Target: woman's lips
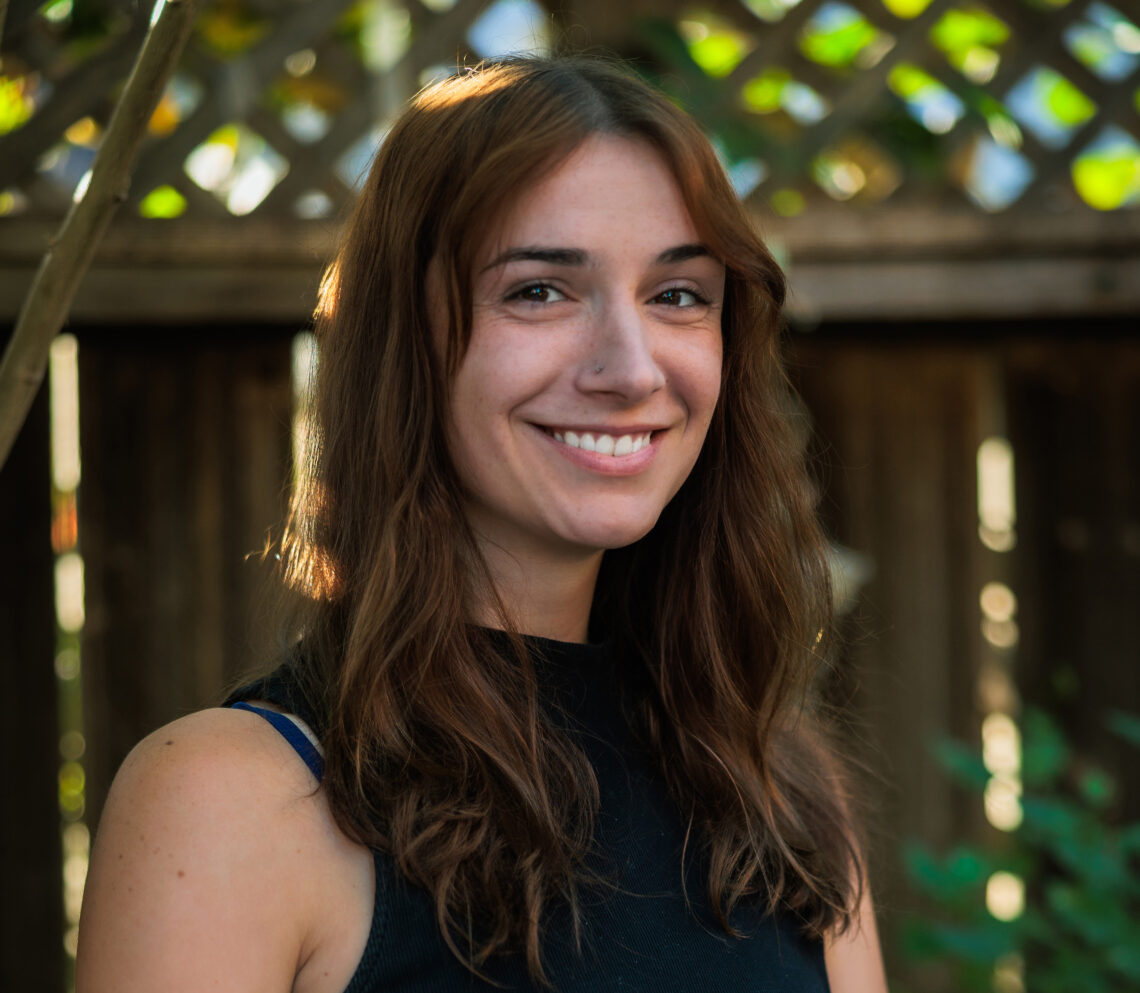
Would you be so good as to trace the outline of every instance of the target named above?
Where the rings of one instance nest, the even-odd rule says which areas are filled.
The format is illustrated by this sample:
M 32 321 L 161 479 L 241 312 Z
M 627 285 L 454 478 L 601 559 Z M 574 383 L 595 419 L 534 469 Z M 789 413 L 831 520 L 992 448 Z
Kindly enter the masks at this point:
M 563 457 L 578 466 L 607 475 L 633 475 L 642 471 L 651 464 L 659 447 L 659 439 L 664 432 L 660 429 L 641 429 L 622 431 L 578 430 L 535 426 Z

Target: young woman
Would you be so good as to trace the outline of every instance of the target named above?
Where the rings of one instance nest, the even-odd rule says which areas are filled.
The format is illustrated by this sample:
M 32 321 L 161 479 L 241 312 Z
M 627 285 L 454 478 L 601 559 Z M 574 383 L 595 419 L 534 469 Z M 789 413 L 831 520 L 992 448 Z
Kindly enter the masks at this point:
M 288 579 L 300 594 L 289 658 L 273 675 L 235 695 L 239 706 L 193 714 L 155 733 L 134 750 L 115 781 L 97 838 L 82 918 L 77 993 L 192 990 L 313 993 L 527 989 L 878 993 L 886 988 L 845 774 L 812 703 L 830 614 L 827 565 L 776 346 L 784 283 L 696 125 L 661 96 L 608 65 L 584 60 L 512 60 L 464 72 L 423 92 L 385 138 L 321 297 L 318 435 L 290 523 Z

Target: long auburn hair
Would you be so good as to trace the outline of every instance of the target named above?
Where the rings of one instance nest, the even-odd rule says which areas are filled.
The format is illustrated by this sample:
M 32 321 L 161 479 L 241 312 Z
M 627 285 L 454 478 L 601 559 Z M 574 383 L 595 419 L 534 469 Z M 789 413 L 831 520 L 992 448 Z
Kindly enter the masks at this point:
M 383 141 L 322 292 L 315 328 L 319 347 L 313 433 L 285 537 L 286 584 L 299 591 L 290 630 L 303 643 L 294 664 L 318 718 L 327 755 L 324 785 L 337 824 L 352 838 L 390 853 L 401 873 L 433 895 L 440 929 L 454 954 L 476 972 L 495 954 L 521 949 L 535 981 L 546 982 L 541 950 L 545 911 L 561 900 L 576 921 L 598 798 L 596 778 L 585 755 L 544 714 L 535 673 L 517 634 L 504 641 L 470 623 L 471 605 L 491 581 L 463 509 L 462 489 L 445 442 L 450 384 L 470 338 L 473 265 L 484 239 L 518 197 L 594 133 L 614 134 L 648 143 L 671 168 L 701 238 L 726 267 L 722 390 L 701 456 L 648 537 L 604 556 L 591 620 L 645 666 L 652 689 L 631 717 L 654 753 L 692 839 L 707 857 L 709 898 L 728 932 L 732 908 L 749 899 L 796 914 L 811 936 L 842 929 L 852 922 L 863 882 L 860 846 L 841 767 L 811 704 L 831 622 L 827 558 L 779 349 L 784 276 L 747 219 L 709 143 L 691 119 L 656 91 L 605 62 L 580 57 L 487 62 L 421 92 Z M 433 344 L 425 277 L 434 260 L 448 315 L 443 348 Z M 509 605 L 499 604 L 503 629 L 511 631 Z

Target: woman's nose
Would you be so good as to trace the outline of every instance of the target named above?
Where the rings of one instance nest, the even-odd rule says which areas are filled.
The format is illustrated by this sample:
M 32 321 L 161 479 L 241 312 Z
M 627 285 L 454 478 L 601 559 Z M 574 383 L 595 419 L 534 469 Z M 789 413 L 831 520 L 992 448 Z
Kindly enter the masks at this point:
M 650 319 L 634 304 L 620 306 L 608 306 L 598 316 L 594 345 L 583 357 L 582 385 L 585 390 L 614 393 L 630 400 L 638 400 L 650 395 L 665 385 L 665 375 L 654 354 L 653 328 Z

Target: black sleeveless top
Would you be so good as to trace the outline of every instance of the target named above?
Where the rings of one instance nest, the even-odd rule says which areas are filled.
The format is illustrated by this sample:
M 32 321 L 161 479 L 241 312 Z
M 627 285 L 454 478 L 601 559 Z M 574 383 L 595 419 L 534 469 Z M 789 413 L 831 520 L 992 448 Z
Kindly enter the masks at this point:
M 630 993 L 828 993 L 822 942 L 803 937 L 792 915 L 768 915 L 753 905 L 736 910 L 731 921 L 744 938 L 729 937 L 716 921 L 706 894 L 706 870 L 692 846 L 682 869 L 684 825 L 649 757 L 630 732 L 620 704 L 621 661 L 609 645 L 582 645 L 527 638 L 547 698 L 566 716 L 567 729 L 594 765 L 601 793 L 591 865 L 607 883 L 582 894 L 582 952 L 575 949 L 567 911 L 551 910 L 542 953 L 556 993 L 617 992 Z M 360 963 L 345 993 L 490 993 L 495 987 L 472 975 L 449 951 L 440 935 L 433 903 L 427 892 L 405 881 L 388 855 L 374 851 L 376 887 L 372 925 Z M 300 695 L 287 663 L 265 680 L 239 690 L 228 700 L 265 699 L 320 726 Z M 500 989 L 538 993 L 521 954 L 493 959 L 485 969 Z

